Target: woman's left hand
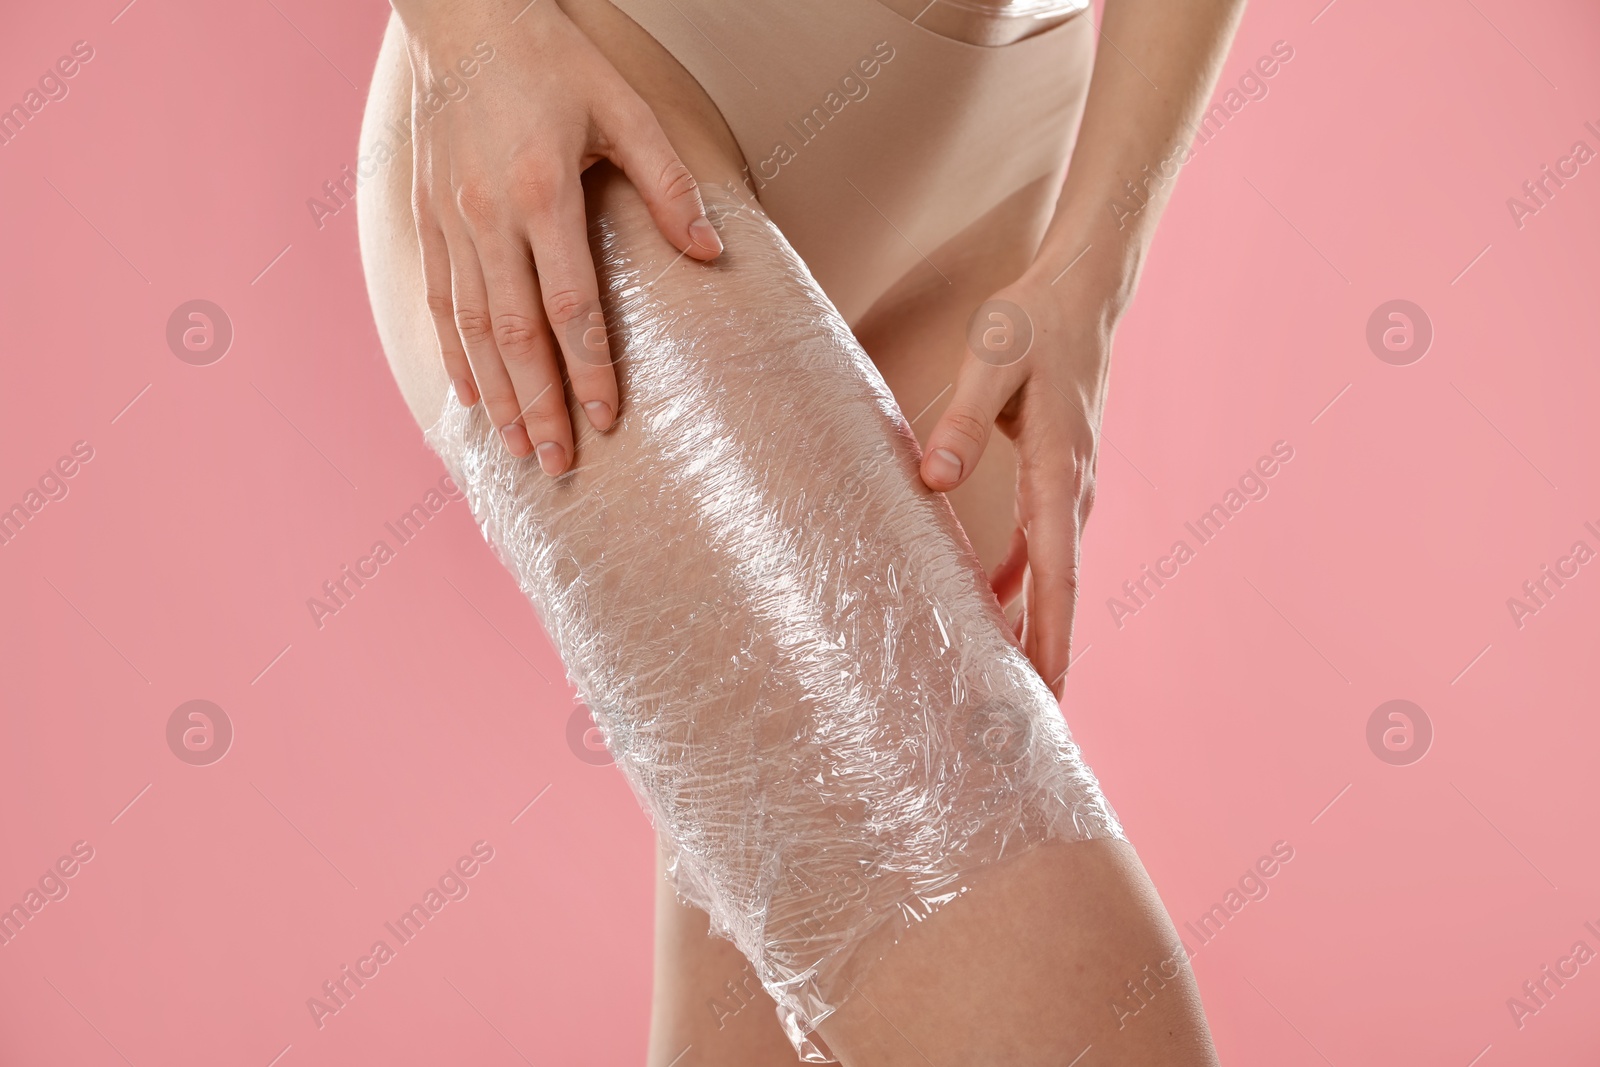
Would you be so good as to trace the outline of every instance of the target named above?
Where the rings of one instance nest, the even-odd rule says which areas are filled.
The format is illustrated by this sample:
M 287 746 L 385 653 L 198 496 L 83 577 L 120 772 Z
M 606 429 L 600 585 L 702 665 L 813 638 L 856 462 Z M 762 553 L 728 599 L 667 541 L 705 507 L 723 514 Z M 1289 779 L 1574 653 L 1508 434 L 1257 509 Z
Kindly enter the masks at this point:
M 1080 537 L 1095 499 L 1095 469 L 1114 322 L 1101 307 L 1076 308 L 1067 286 L 1027 276 L 991 296 L 973 316 L 953 399 L 927 439 L 921 471 L 925 484 L 939 492 L 956 488 L 975 469 L 995 426 L 1014 442 L 1017 459 L 1016 523 L 1007 557 L 989 576 L 1002 605 L 1024 597 L 1018 635 L 1026 654 L 1059 700 L 1070 658 L 1072 629 L 1078 586 Z

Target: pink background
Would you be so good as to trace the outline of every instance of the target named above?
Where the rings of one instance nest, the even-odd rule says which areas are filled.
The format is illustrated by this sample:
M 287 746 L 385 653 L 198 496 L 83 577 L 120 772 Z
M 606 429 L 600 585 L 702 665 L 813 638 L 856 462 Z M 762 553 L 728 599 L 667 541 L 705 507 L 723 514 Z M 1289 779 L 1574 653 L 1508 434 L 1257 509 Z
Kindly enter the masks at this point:
M 0 553 L 0 904 L 11 905 L 79 840 L 95 854 L 0 955 L 0 1064 L 639 1063 L 650 983 L 652 839 L 619 775 L 580 760 L 566 741 L 572 694 L 531 610 L 483 544 L 463 504 L 452 503 L 319 630 L 305 604 L 440 476 L 385 369 L 366 303 L 351 209 L 315 227 L 305 202 L 354 158 L 358 120 L 387 7 L 294 0 L 100 0 L 12 6 L 0 44 L 0 102 L 10 104 L 79 39 L 95 56 L 0 154 L 7 387 L 0 398 L 0 508 L 17 502 L 79 440 L 94 456 Z M 1594 308 L 1600 228 L 1600 163 L 1591 163 L 1519 230 L 1505 201 L 1580 138 L 1600 150 L 1600 13 L 1583 1 L 1295 2 L 1253 4 L 1222 74 L 1226 85 L 1281 39 L 1295 56 L 1187 167 L 1119 344 L 1066 713 L 1180 926 L 1207 911 L 1278 840 L 1295 856 L 1194 960 L 1226 1064 L 1594 1064 L 1600 1050 L 1600 964 L 1590 963 L 1519 1029 L 1505 1002 L 1581 939 L 1600 951 L 1600 828 L 1595 803 L 1600 564 L 1590 563 L 1519 630 L 1505 601 L 1600 523 Z M 469 887 L 319 1031 L 305 1003 L 480 839 L 495 849 Z M 1279 439 L 1295 454 L 1224 531 L 1119 628 L 1106 604 Z M 179 362 L 164 338 L 173 308 L 198 297 L 224 307 L 236 333 L 226 357 L 207 367 Z M 1409 367 L 1380 362 L 1364 340 L 1368 315 L 1395 297 L 1417 302 L 1436 329 L 1431 350 Z M 195 767 L 176 759 L 164 732 L 175 707 L 197 697 L 223 707 L 237 734 L 223 761 Z M 1394 767 L 1367 747 L 1368 716 L 1395 697 L 1417 702 L 1436 731 L 1425 759 Z

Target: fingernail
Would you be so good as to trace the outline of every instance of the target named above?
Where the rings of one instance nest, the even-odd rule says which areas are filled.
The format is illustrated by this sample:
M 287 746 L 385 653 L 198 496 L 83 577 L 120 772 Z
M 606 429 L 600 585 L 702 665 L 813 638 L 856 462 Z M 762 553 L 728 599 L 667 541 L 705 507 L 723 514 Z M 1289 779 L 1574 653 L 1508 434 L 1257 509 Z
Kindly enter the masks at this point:
M 453 384 L 455 393 L 460 403 L 464 406 L 470 407 L 477 401 L 476 393 L 473 383 L 465 378 L 453 378 Z
M 702 217 L 697 219 L 689 226 L 689 233 L 694 243 L 706 249 L 719 253 L 724 249 L 720 238 L 715 229 L 708 219 Z
M 603 401 L 593 400 L 583 404 L 586 414 L 592 426 L 597 430 L 603 431 L 611 425 L 613 415 L 611 407 Z
M 566 453 L 564 448 L 556 442 L 546 441 L 537 446 L 536 453 L 540 465 L 545 474 L 553 477 L 560 474 L 565 464 Z
M 943 483 L 952 483 L 960 478 L 962 471 L 962 463 L 960 457 L 950 450 L 943 448 L 936 448 L 929 454 L 927 466 L 930 476 L 936 481 Z
M 530 440 L 524 428 L 520 423 L 512 422 L 500 428 L 505 445 L 512 455 L 520 457 L 526 454 L 530 447 Z

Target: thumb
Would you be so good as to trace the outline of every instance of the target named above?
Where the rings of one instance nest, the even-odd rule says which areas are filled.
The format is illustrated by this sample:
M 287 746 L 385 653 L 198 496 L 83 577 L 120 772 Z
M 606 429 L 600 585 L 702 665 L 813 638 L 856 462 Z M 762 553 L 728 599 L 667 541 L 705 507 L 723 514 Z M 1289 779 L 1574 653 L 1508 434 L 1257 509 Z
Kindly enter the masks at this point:
M 963 363 L 952 400 L 927 438 L 920 471 L 925 484 L 937 491 L 948 491 L 963 483 L 976 467 L 986 447 L 997 416 L 1017 390 L 1021 376 L 1012 367 L 998 367 L 969 356 Z
M 706 216 L 696 180 L 672 147 L 649 106 L 640 100 L 625 113 L 608 139 L 612 146 L 609 157 L 622 170 L 639 192 L 658 228 L 673 245 L 697 259 L 708 260 L 721 254 L 723 246 L 715 228 Z

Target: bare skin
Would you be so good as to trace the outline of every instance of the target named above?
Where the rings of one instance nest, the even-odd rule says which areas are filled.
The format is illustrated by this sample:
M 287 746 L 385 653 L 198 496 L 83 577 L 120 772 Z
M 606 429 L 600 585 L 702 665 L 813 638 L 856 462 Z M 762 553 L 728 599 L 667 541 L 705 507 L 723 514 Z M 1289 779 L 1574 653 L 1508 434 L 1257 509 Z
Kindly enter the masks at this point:
M 885 933 L 862 949 L 884 958 L 820 1033 L 848 1065 L 989 1062 L 1060 1065 L 1087 1051 L 1079 1062 L 1172 1067 L 1215 1063 L 1192 975 L 1183 959 L 1151 994 L 1147 969 L 1173 958 L 1178 940 L 1133 849 L 1117 841 L 1047 846 L 986 872 L 975 890 L 891 945 Z M 958 378 L 957 399 L 976 411 L 997 389 L 973 378 L 964 344 L 965 320 L 976 303 L 1016 282 L 1049 246 L 1058 190 L 1041 185 L 1024 189 L 932 256 L 958 291 L 911 276 L 854 325 L 908 416 L 923 411 Z M 744 958 L 729 943 L 708 937 L 705 912 L 678 902 L 663 881 L 658 888 L 655 998 L 648 1063 L 654 1065 L 795 1063 L 795 1055 L 777 1027 L 772 1001 L 749 978 Z M 361 238 L 375 312 L 395 376 L 419 424 L 429 424 L 451 385 L 427 303 L 411 191 L 412 163 L 407 146 L 360 197 Z M 562 8 L 653 110 L 677 155 L 700 183 L 739 183 L 743 159 L 712 101 L 664 49 L 604 0 L 567 0 Z M 1017 561 L 1011 502 L 1018 475 L 1012 449 L 982 440 L 962 444 L 964 469 L 949 495 L 985 566 Z M 411 71 L 397 23 L 392 21 L 380 56 L 362 141 L 410 112 Z M 1109 356 L 1109 330 L 1099 318 L 1086 362 L 1103 391 L 1103 360 Z M 1143 979 L 1148 1003 L 1135 1016 L 1113 1010 L 1111 1003 Z M 1092 454 L 1099 407 L 1078 415 Z M 913 427 L 924 434 L 939 417 L 937 404 Z M 1054 244 L 1070 248 L 1078 232 L 1062 230 Z M 1019 594 L 1027 570 L 1012 567 Z
M 946 265 L 913 272 L 854 324 L 889 380 L 938 376 L 951 394 L 925 438 L 922 478 L 931 489 L 951 493 L 995 470 L 978 473 L 995 428 L 1014 443 L 1014 518 L 990 576 L 1001 603 L 1015 605 L 1021 646 L 1059 699 L 1070 663 L 1081 535 L 1094 502 L 1099 429 L 1106 398 L 1113 333 L 1135 291 L 1140 269 L 1242 10 L 1244 0 L 1115 0 L 1106 9 L 1082 129 L 1064 187 L 1026 187 L 929 257 Z M 739 154 L 710 100 L 662 48 L 604 0 L 394 0 L 412 78 L 412 201 L 439 355 L 463 404 L 481 400 L 512 455 L 533 454 L 547 475 L 559 475 L 573 463 L 573 432 L 562 391 L 570 387 L 591 426 L 604 432 L 616 416 L 617 395 L 583 222 L 582 171 L 597 160 L 610 159 L 633 181 L 661 233 L 686 255 L 709 261 L 721 247 L 703 212 L 694 177 L 665 129 L 664 113 L 676 107 L 696 134 Z M 1017 308 L 1035 340 L 1025 357 L 1001 366 L 963 351 L 965 316 L 993 301 Z M 500 42 L 500 64 L 472 90 L 464 81 L 490 37 Z M 991 560 L 989 530 L 971 532 L 985 562 Z M 999 504 L 992 491 L 969 494 Z

